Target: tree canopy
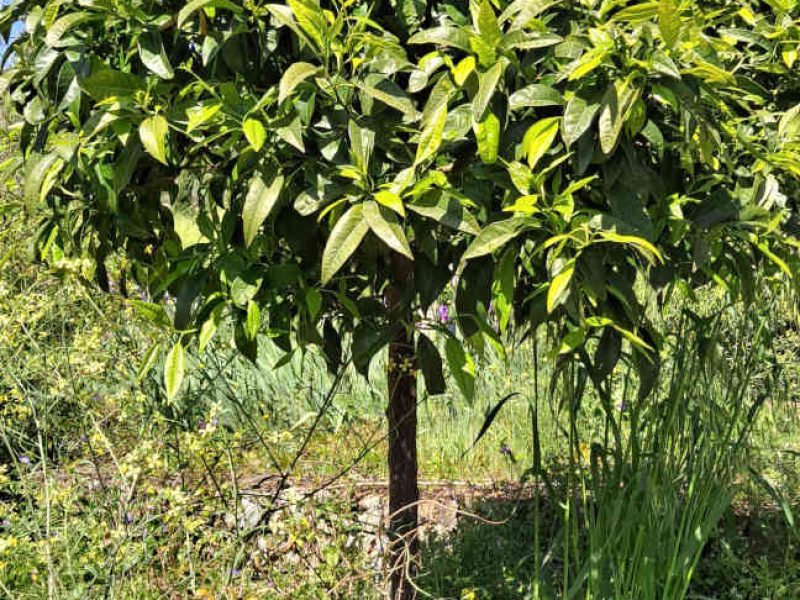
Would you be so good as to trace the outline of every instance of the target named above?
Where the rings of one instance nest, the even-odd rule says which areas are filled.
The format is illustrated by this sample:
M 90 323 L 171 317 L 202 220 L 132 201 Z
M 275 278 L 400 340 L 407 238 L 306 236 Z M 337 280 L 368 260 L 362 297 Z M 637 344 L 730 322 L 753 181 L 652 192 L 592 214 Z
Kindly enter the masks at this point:
M 40 256 L 56 264 L 67 256 L 81 257 L 83 271 L 107 286 L 107 260 L 119 256 L 124 274 L 158 300 L 166 291 L 176 299 L 174 310 L 139 301 L 141 311 L 183 333 L 166 362 L 176 370 L 191 339 L 203 349 L 224 319 L 233 319 L 236 346 L 253 358 L 260 330 L 286 351 L 319 345 L 332 367 L 343 361 L 343 338 L 353 332 L 352 361 L 361 372 L 401 326 L 411 330 L 456 275 L 456 333 L 447 332 L 444 356 L 462 392 L 472 394 L 473 356 L 489 343 L 498 347 L 509 326 L 520 336 L 546 321 L 559 324 L 560 354 L 572 357 L 595 347 L 594 367 L 600 376 L 611 371 L 624 340 L 650 372 L 660 336 L 643 309 L 648 293 L 662 299 L 677 283 L 692 288 L 714 281 L 739 297 L 752 298 L 755 269 L 792 276 L 795 259 L 796 204 L 800 187 L 800 7 L 792 0 L 762 2 L 485 0 L 478 2 L 398 0 L 391 2 L 288 0 L 287 5 L 235 0 L 149 1 L 138 0 L 16 1 L 2 9 L 2 34 L 22 19 L 26 30 L 7 48 L 1 86 L 21 114 L 26 200 L 43 220 L 34 242 Z M 412 260 L 414 285 L 402 289 L 409 318 L 397 320 L 380 298 L 392 278 L 391 256 Z M 417 333 L 417 355 L 429 392 L 443 391 L 441 350 L 423 333 Z M 167 378 L 167 392 L 174 396 L 181 378 Z

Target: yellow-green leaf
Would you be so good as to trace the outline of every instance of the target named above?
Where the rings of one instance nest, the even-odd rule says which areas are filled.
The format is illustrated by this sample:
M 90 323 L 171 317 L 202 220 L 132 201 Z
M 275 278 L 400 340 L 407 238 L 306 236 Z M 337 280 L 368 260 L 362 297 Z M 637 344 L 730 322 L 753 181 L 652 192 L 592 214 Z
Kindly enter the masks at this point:
M 179 339 L 173 346 L 167 354 L 164 366 L 164 381 L 167 398 L 169 402 L 173 401 L 183 381 L 185 372 L 185 357 L 183 345 Z
M 478 147 L 478 154 L 483 162 L 489 164 L 495 163 L 497 159 L 500 139 L 500 120 L 492 111 L 488 111 L 482 121 L 472 124 L 475 134 Z
M 154 115 L 146 119 L 140 124 L 139 131 L 139 135 L 143 146 L 146 151 L 157 160 L 162 163 L 167 165 L 166 147 L 166 143 L 168 131 L 168 124 L 166 119 L 160 115 Z
M 358 204 L 351 207 L 336 223 L 329 236 L 323 253 L 321 269 L 321 280 L 323 284 L 327 283 L 339 270 L 358 247 L 369 229 L 369 226 L 364 218 L 362 205 Z
M 559 117 L 551 117 L 540 120 L 530 127 L 523 138 L 522 147 L 523 152 L 527 157 L 527 161 L 530 168 L 533 169 L 539 161 L 551 147 L 559 129 Z
M 379 190 L 373 196 L 376 201 L 382 205 L 392 210 L 402 217 L 405 217 L 406 214 L 402 199 L 395 193 L 389 190 Z
M 253 149 L 257 152 L 262 148 L 266 140 L 266 131 L 261 121 L 253 118 L 247 118 L 244 122 L 242 127 L 245 137 Z
M 441 144 L 444 127 L 447 116 L 447 103 L 442 103 L 428 122 L 420 135 L 415 161 L 415 166 L 435 156 Z
M 552 280 L 548 289 L 546 302 L 547 312 L 550 313 L 562 303 L 565 301 L 569 294 L 569 288 L 574 271 L 574 264 L 569 264 L 558 273 Z
M 279 95 L 278 100 L 279 104 L 289 97 L 299 84 L 309 77 L 315 74 L 319 71 L 319 67 L 306 62 L 297 62 L 288 67 L 281 78 L 279 85 Z

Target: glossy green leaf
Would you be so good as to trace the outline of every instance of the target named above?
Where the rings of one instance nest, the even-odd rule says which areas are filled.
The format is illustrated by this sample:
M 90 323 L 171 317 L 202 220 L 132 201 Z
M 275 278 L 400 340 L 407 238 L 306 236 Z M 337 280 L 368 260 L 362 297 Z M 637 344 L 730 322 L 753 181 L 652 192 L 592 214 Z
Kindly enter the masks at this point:
M 274 176 L 267 185 L 261 175 L 256 174 L 250 182 L 242 211 L 243 228 L 245 245 L 249 247 L 257 234 L 261 226 L 275 207 L 280 196 L 284 181 L 283 176 L 279 174 Z
M 279 104 L 284 102 L 302 82 L 319 72 L 319 67 L 306 62 L 297 62 L 287 68 L 280 80 L 279 87 L 279 93 L 278 100 Z
M 504 63 L 499 61 L 485 72 L 478 74 L 478 91 L 472 101 L 472 107 L 473 117 L 475 121 L 481 121 L 486 110 L 496 90 L 499 81 L 504 71 Z
M 138 39 L 138 44 L 139 54 L 143 64 L 151 71 L 163 79 L 173 79 L 174 73 L 164 49 L 163 43 L 159 34 L 154 32 L 147 32 L 140 35 Z
M 372 232 L 390 248 L 395 251 L 413 260 L 413 254 L 400 222 L 395 213 L 372 200 L 368 200 L 363 203 L 363 215 L 365 220 Z
M 574 95 L 567 103 L 564 114 L 562 124 L 562 136 L 565 143 L 568 147 L 575 143 L 591 126 L 600 108 L 599 104 L 588 102 L 580 96 Z
M 514 217 L 506 220 L 493 222 L 483 228 L 464 253 L 464 260 L 468 260 L 489 254 L 502 247 L 521 233 L 529 223 L 525 218 Z
M 79 71 L 78 80 L 81 89 L 95 100 L 100 101 L 112 97 L 130 97 L 145 89 L 145 82 L 139 77 L 112 69 L 94 57 L 85 71 Z
M 565 301 L 569 294 L 570 285 L 574 271 L 574 264 L 569 264 L 562 269 L 551 281 L 547 293 L 547 300 L 546 304 L 548 313 L 550 313 L 561 304 Z
M 527 130 L 523 139 L 522 146 L 523 153 L 526 155 L 528 164 L 531 169 L 534 169 L 543 156 L 550 150 L 558 132 L 560 119 L 557 117 L 550 117 L 538 121 Z
M 442 136 L 447 116 L 447 104 L 443 103 L 437 110 L 421 133 L 416 153 L 415 164 L 419 164 L 435 156 L 442 142 Z
M 564 104 L 564 99 L 558 91 L 551 87 L 541 84 L 532 84 L 514 92 L 509 98 L 509 110 L 515 110 L 527 107 L 535 107 L 560 106 Z
M 82 11 L 67 14 L 61 17 L 52 24 L 48 29 L 45 38 L 45 43 L 50 46 L 57 47 L 64 45 L 63 36 L 76 26 L 89 20 L 97 18 L 97 16 L 91 13 Z
M 327 283 L 341 268 L 350 257 L 357 249 L 369 229 L 368 225 L 364 217 L 362 204 L 358 204 L 349 208 L 337 221 L 329 236 L 323 252 L 321 268 L 321 279 L 323 284 Z
M 486 113 L 483 120 L 473 125 L 475 133 L 479 156 L 484 163 L 491 164 L 497 161 L 500 139 L 500 123 L 499 118 L 491 111 Z

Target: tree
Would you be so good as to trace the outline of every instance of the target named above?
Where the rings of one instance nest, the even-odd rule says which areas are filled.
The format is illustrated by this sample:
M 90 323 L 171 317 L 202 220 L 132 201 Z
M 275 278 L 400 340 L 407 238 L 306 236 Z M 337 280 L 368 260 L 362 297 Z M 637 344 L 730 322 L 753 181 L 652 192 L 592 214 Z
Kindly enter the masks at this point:
M 165 388 L 170 400 L 180 391 L 185 347 L 202 352 L 223 321 L 231 321 L 237 349 L 254 360 L 261 331 L 288 354 L 317 346 L 333 371 L 349 361 L 366 376 L 371 358 L 388 344 L 390 505 L 393 534 L 403 537 L 416 527 L 416 421 L 417 367 L 430 394 L 442 393 L 446 386 L 435 323 L 426 318 L 431 306 L 455 276 L 457 334 L 439 327 L 451 378 L 468 398 L 474 394 L 474 364 L 487 344 L 503 352 L 506 337 L 532 335 L 543 322 L 557 328 L 561 342 L 552 350 L 560 364 L 581 360 L 609 412 L 604 382 L 625 350 L 639 365 L 643 398 L 657 381 L 659 334 L 646 316 L 645 297 L 663 301 L 675 284 L 694 288 L 714 282 L 739 297 L 751 298 L 754 268 L 792 275 L 797 245 L 793 217 L 800 175 L 800 85 L 796 72 L 799 9 L 788 0 L 773 0 L 763 12 L 725 3 L 664 0 L 645 2 L 448 1 L 327 2 L 288 0 L 286 5 L 234 0 L 11 2 L 0 19 L 6 38 L 13 23 L 24 19 L 26 32 L 9 46 L 0 85 L 23 116 L 24 193 L 33 214 L 44 214 L 34 244 L 46 261 L 68 254 L 86 257 L 99 286 L 108 288 L 107 261 L 123 256 L 124 274 L 159 299 L 165 291 L 177 299 L 172 313 L 156 303 L 137 303 L 142 312 L 175 329 L 179 339 L 165 355 Z M 399 572 L 393 579 L 394 597 L 413 597 L 413 589 Z

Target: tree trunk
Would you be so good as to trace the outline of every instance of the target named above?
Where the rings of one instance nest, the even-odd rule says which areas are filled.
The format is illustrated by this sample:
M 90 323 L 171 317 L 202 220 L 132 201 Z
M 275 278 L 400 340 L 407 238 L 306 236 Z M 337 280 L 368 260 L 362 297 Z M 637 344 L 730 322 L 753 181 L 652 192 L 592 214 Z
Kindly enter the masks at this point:
M 389 511 L 391 516 L 389 526 L 391 582 L 391 600 L 410 600 L 416 597 L 415 588 L 408 582 L 416 573 L 418 546 L 416 536 L 418 520 L 418 470 L 416 440 L 417 428 L 417 381 L 412 316 L 409 301 L 403 297 L 405 292 L 413 289 L 413 264 L 404 257 L 394 253 L 391 260 L 394 283 L 386 292 L 387 306 L 401 325 L 389 347 L 387 374 L 389 401 L 387 413 L 388 423 Z

